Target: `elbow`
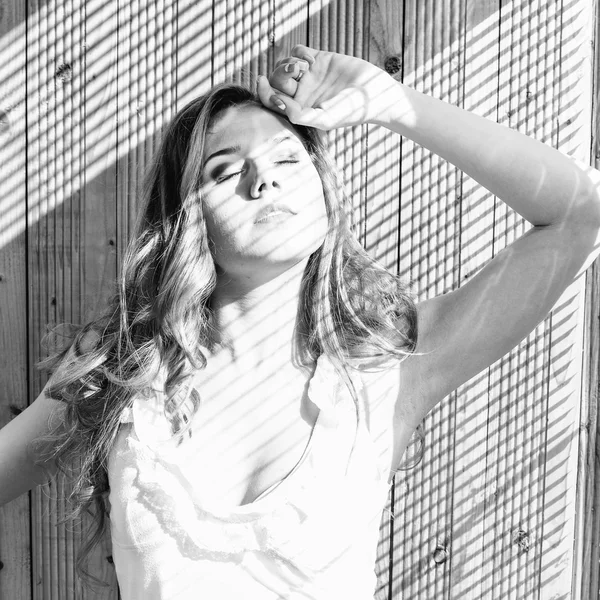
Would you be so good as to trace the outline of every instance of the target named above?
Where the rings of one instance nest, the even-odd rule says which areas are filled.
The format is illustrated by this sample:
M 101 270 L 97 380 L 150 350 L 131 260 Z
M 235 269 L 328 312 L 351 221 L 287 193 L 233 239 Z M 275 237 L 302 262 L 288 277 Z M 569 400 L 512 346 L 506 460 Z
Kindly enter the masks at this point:
M 580 166 L 582 176 L 580 180 L 572 200 L 569 204 L 566 216 L 566 220 L 571 223 L 574 228 L 582 233 L 588 231 L 600 231 L 600 171 L 588 166 L 586 167 Z
M 580 194 L 573 203 L 564 220 L 554 225 L 555 229 L 560 231 L 565 242 L 565 249 L 571 257 L 582 262 L 578 275 L 584 272 L 600 254 L 600 186 Z

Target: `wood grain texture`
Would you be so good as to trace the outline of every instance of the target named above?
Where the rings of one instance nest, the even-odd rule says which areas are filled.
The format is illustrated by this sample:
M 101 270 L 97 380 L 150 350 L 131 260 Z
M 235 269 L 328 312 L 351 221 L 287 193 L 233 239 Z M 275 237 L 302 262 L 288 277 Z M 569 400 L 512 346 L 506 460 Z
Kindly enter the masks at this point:
M 26 225 L 27 211 L 26 181 L 27 177 L 26 118 L 26 80 L 25 5 L 17 0 L 3 3 L 0 13 L 0 53 L 3 58 L 0 70 L 0 324 L 0 428 L 6 424 L 28 405 L 27 251 Z M 30 497 L 25 495 L 0 508 L 0 557 L 3 567 L 0 571 L 0 598 L 31 598 Z
M 455 397 L 451 396 L 434 410 L 424 422 L 425 441 L 423 458 L 418 465 L 396 476 L 395 499 L 395 521 L 392 575 L 392 597 L 410 598 L 425 597 L 448 597 L 451 548 L 452 455 L 453 451 L 451 434 L 455 421 Z M 407 139 L 402 139 L 402 148 L 399 258 L 401 277 L 412 285 L 416 298 L 420 300 L 448 291 L 458 284 L 458 268 L 460 201 L 459 173 L 454 167 Z M 463 19 L 462 3 L 411 2 L 405 2 L 403 64 L 403 82 L 419 90 L 455 104 L 460 104 L 462 75 L 460 67 Z
M 116 275 L 115 241 L 116 237 L 115 183 L 116 143 L 116 72 L 113 67 L 116 53 L 116 12 L 110 7 L 89 3 L 82 9 L 78 3 L 52 2 L 38 6 L 28 26 L 31 37 L 37 42 L 27 50 L 31 53 L 29 80 L 29 160 L 33 173 L 28 186 L 29 216 L 29 307 L 31 368 L 30 373 L 30 399 L 37 397 L 46 377 L 32 368 L 43 355 L 42 339 L 48 328 L 59 323 L 79 323 L 92 317 L 106 302 Z M 33 535 L 33 597 L 44 599 L 86 597 L 98 597 L 84 591 L 75 573 L 75 559 L 82 542 L 82 532 L 90 523 L 86 516 L 81 524 L 61 523 L 66 511 L 67 482 L 60 478 L 34 490 L 32 511 Z M 114 581 L 114 571 L 98 547 L 90 558 L 90 568 L 97 577 Z
M 547 462 L 544 480 L 544 523 L 540 570 L 542 598 L 568 598 L 571 594 L 575 536 L 577 471 L 581 401 L 582 354 L 584 313 L 585 281 L 581 278 L 566 290 L 551 313 L 552 336 L 549 360 L 549 398 L 546 449 Z M 557 145 L 561 151 L 589 164 L 591 143 L 591 92 L 592 74 L 591 69 L 592 31 L 590 26 L 593 4 L 591 0 L 576 2 L 564 2 L 559 5 L 561 50 L 559 64 L 560 92 L 555 96 Z
M 364 166 L 368 175 L 365 187 L 364 226 L 363 245 L 372 256 L 391 272 L 399 273 L 398 248 L 401 234 L 400 225 L 400 203 L 402 140 L 401 136 L 376 126 L 368 126 L 365 131 L 367 160 Z M 382 1 L 375 1 L 370 4 L 368 27 L 369 35 L 367 60 L 380 68 L 385 69 L 397 80 L 401 80 L 403 73 L 402 69 L 404 8 L 402 3 Z M 382 516 L 376 568 L 378 575 L 377 600 L 388 598 L 392 590 L 394 574 L 393 570 L 396 520 L 395 489 L 391 494 Z
M 582 406 L 579 460 L 578 468 L 576 541 L 575 545 L 572 593 L 572 597 L 591 598 L 598 596 L 600 588 L 598 565 L 600 561 L 600 423 L 599 415 L 600 376 L 600 261 L 596 261 L 587 274 L 586 289 L 584 336 L 584 347 L 586 351 L 584 357 Z M 594 52 L 592 58 L 593 90 L 597 90 L 600 82 L 600 35 L 599 4 L 596 0 L 593 5 L 594 17 L 591 24 L 593 28 Z M 600 168 L 600 117 L 598 92 L 592 94 L 592 127 L 591 162 L 596 168 Z
M 493 399 L 493 410 L 488 428 L 487 473 L 488 497 L 485 518 L 487 561 L 491 567 L 486 579 L 486 588 L 493 599 L 509 596 L 530 597 L 538 589 L 541 532 L 543 519 L 540 506 L 543 501 L 542 477 L 536 456 L 544 444 L 545 420 L 547 416 L 547 366 L 550 331 L 548 321 L 544 321 L 522 344 L 493 366 L 490 380 Z M 556 39 L 556 22 L 551 4 L 547 2 L 543 13 L 534 3 L 508 3 L 501 8 L 499 50 L 498 109 L 497 120 L 551 144 L 548 127 L 553 121 L 552 95 L 559 80 L 558 76 L 546 73 L 546 63 L 560 47 L 560 39 Z M 495 208 L 494 250 L 495 254 L 525 232 L 528 227 L 521 218 L 498 201 Z M 534 99 L 532 89 L 540 96 Z
M 454 455 L 451 564 L 450 581 L 450 598 L 484 598 L 484 518 L 486 490 L 486 461 L 481 459 L 485 448 L 491 399 L 489 370 L 485 370 L 457 390 L 456 421 L 453 445 Z M 497 63 L 498 3 L 491 0 L 482 2 L 466 2 L 465 14 L 464 68 L 462 107 L 493 120 L 496 111 Z M 494 202 L 493 195 L 463 174 L 462 181 L 460 236 L 460 283 L 464 283 L 493 257 Z

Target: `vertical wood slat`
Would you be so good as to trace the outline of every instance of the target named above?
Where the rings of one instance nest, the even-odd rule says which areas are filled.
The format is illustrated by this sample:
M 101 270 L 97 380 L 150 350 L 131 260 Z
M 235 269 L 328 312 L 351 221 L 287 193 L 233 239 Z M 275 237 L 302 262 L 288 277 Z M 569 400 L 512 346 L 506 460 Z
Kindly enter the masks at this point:
M 585 356 L 580 437 L 580 450 L 578 472 L 577 513 L 579 515 L 577 525 L 573 575 L 572 598 L 596 598 L 600 593 L 600 575 L 598 567 L 600 563 L 600 463 L 600 421 L 599 416 L 600 380 L 600 262 L 597 260 L 587 274 L 586 287 L 586 311 L 584 329 L 585 340 L 584 347 L 587 351 Z M 592 84 L 592 121 L 591 164 L 600 170 L 600 116 L 598 91 L 600 83 L 600 6 L 596 0 L 593 5 L 593 43 L 594 54 L 591 58 L 593 79 Z
M 552 340 L 550 349 L 549 422 L 546 451 L 551 460 L 547 464 L 544 481 L 544 522 L 540 589 L 549 590 L 558 597 L 568 597 L 571 591 L 576 511 L 577 467 L 581 401 L 581 379 L 585 284 L 582 278 L 565 291 L 551 314 Z M 557 144 L 561 151 L 589 164 L 591 141 L 591 88 L 592 38 L 591 17 L 593 10 L 593 0 L 564 0 L 560 6 L 561 51 L 560 58 L 560 93 L 557 98 L 556 110 Z
M 481 449 L 485 447 L 490 406 L 489 371 L 485 370 L 457 390 L 456 421 L 454 440 L 454 458 L 451 567 L 450 580 L 450 598 L 486 598 L 484 584 L 484 552 L 485 460 L 481 460 Z M 463 95 L 463 107 L 482 116 L 494 118 L 496 111 L 497 66 L 498 4 L 495 0 L 481 2 L 466 1 Z M 464 174 L 462 178 L 460 257 L 460 284 L 464 283 L 494 256 L 492 244 L 494 226 L 493 195 Z
M 114 73 L 106 63 L 105 47 L 114 48 L 107 39 L 115 29 L 110 8 L 96 11 L 93 2 L 84 7 L 51 2 L 38 7 L 29 29 L 36 44 L 29 48 L 32 55 L 29 77 L 30 153 L 29 163 L 33 172 L 28 191 L 30 206 L 30 320 L 32 324 L 30 354 L 33 364 L 40 359 L 40 341 L 48 325 L 64 322 L 79 323 L 93 315 L 97 307 L 102 305 L 110 292 L 106 283 L 114 280 L 116 264 L 110 241 L 115 239 L 114 171 L 115 157 L 114 119 L 106 118 L 105 107 L 114 108 L 109 99 Z M 57 524 L 67 511 L 65 482 L 60 477 L 56 486 L 45 485 L 33 491 L 34 555 L 34 598 L 72 598 L 83 593 L 74 572 L 74 560 L 81 542 L 79 525 Z M 97 548 L 91 559 L 92 571 L 101 577 L 112 575 L 102 548 Z M 42 384 L 41 377 L 31 371 L 32 399 L 39 393 Z M 90 522 L 84 517 L 82 525 L 85 529 Z M 106 85 L 97 88 L 100 80 Z
M 424 429 L 426 433 L 424 455 L 420 465 L 396 477 L 396 491 L 392 597 L 448 597 L 449 562 L 447 552 L 451 550 L 451 510 L 452 454 L 451 435 L 454 419 L 454 401 L 451 397 L 439 405 L 427 418 Z M 400 243 L 399 247 L 401 275 L 414 283 L 415 292 L 420 299 L 448 291 L 456 285 L 458 278 L 457 247 L 458 191 L 458 169 L 408 140 L 402 140 L 402 170 Z M 404 83 L 457 105 L 460 100 L 460 52 L 462 11 L 460 3 L 444 4 L 429 2 L 405 2 Z
M 547 319 L 521 345 L 492 367 L 490 382 L 493 400 L 488 439 L 488 457 L 486 523 L 488 556 L 491 572 L 485 581 L 492 597 L 499 598 L 510 596 L 529 597 L 538 587 L 542 523 L 540 508 L 543 498 L 540 463 L 535 459 L 544 443 L 544 431 L 547 412 L 547 378 L 546 369 L 550 328 Z M 560 39 L 556 39 L 555 21 L 535 3 L 515 4 L 502 7 L 500 25 L 500 57 L 498 111 L 497 119 L 548 143 L 552 142 L 548 128 L 552 124 L 554 111 L 552 100 L 559 79 L 547 74 L 547 61 L 552 65 L 552 53 L 560 47 Z M 495 214 L 494 254 L 525 232 L 525 222 L 500 202 L 496 202 Z
M 26 135 L 26 70 L 25 5 L 18 0 L 3 3 L 0 15 L 0 54 L 3 58 L 0 70 L 0 324 L 0 427 L 4 426 L 20 411 L 24 410 L 28 405 L 27 284 L 27 240 L 26 235 L 27 203 L 26 190 L 27 164 Z M 0 560 L 3 566 L 0 570 L 0 598 L 20 598 L 27 600 L 31 598 L 30 525 L 29 517 L 30 499 L 27 494 L 0 508 Z
M 361 212 L 365 219 L 363 245 L 371 255 L 393 273 L 398 273 L 398 246 L 400 231 L 400 162 L 402 138 L 398 135 L 377 126 L 366 126 L 361 130 L 366 139 L 366 163 L 364 167 L 368 175 L 365 187 L 365 206 Z M 403 47 L 403 3 L 383 1 L 370 2 L 367 52 L 366 59 L 384 70 L 387 60 L 388 68 L 398 81 L 402 75 L 400 64 Z M 378 579 L 377 600 L 388 599 L 390 588 L 390 565 L 393 559 L 394 508 L 391 503 L 394 494 L 390 494 L 382 516 L 376 568 Z M 388 65 L 395 57 L 394 70 Z
M 84 322 L 97 316 L 112 295 L 119 266 L 117 258 L 122 242 L 119 232 L 120 219 L 118 211 L 119 177 L 118 167 L 119 91 L 119 39 L 118 35 L 120 6 L 94 1 L 85 3 L 85 28 L 83 77 L 84 121 L 82 125 L 85 137 L 82 157 L 84 173 L 84 183 L 81 194 L 82 208 L 81 226 L 82 234 L 82 285 L 80 318 L 78 322 Z M 109 587 L 89 591 L 78 582 L 78 592 L 86 599 L 116 600 L 118 596 L 115 571 L 112 564 L 110 538 L 105 537 L 101 545 L 95 548 L 89 559 L 89 570 Z M 80 546 L 84 541 L 91 520 L 86 517 L 81 524 Z
M 42 387 L 41 378 L 32 365 L 39 359 L 45 323 L 50 322 L 51 298 L 56 299 L 54 264 L 50 264 L 54 242 L 54 211 L 56 200 L 56 182 L 53 176 L 54 158 L 52 145 L 56 115 L 52 94 L 55 90 L 53 73 L 63 61 L 56 63 L 51 55 L 55 36 L 54 11 L 49 16 L 37 2 L 33 7 L 37 18 L 31 33 L 40 43 L 33 51 L 33 73 L 28 82 L 35 91 L 28 99 L 28 114 L 31 120 L 29 125 L 28 162 L 33 168 L 34 175 L 27 192 L 31 218 L 28 223 L 29 237 L 29 260 L 28 285 L 30 292 L 29 319 L 30 325 L 30 400 L 33 400 Z M 46 596 L 53 598 L 52 584 L 56 584 L 58 563 L 51 558 L 58 555 L 56 549 L 60 535 L 52 535 L 51 528 L 56 521 L 56 510 L 46 520 L 43 515 L 51 512 L 52 495 L 40 494 L 39 489 L 32 492 L 32 575 L 36 585 L 32 590 L 34 598 L 41 596 L 40 586 Z M 31 282 L 33 273 L 40 274 Z
M 452 457 L 451 432 L 453 428 L 455 401 L 453 395 L 437 407 L 426 420 L 424 426 L 426 437 L 422 462 L 397 481 L 395 511 L 398 516 L 394 538 L 393 590 L 395 594 L 402 590 L 406 597 L 447 597 L 449 590 L 449 565 L 448 553 L 451 549 L 451 507 Z M 402 214 L 400 254 L 402 271 L 413 284 L 419 300 L 447 291 L 456 285 L 458 277 L 457 248 L 458 170 L 416 144 L 405 140 L 403 144 L 402 169 Z M 462 10 L 458 2 L 447 11 L 437 3 L 406 2 L 404 82 L 417 89 L 456 104 L 460 102 L 460 24 L 462 20 Z

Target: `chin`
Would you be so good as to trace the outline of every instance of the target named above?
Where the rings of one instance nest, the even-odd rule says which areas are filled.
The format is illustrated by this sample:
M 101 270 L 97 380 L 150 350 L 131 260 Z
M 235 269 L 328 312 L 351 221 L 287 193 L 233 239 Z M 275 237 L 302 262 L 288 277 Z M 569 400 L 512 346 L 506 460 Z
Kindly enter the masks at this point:
M 257 257 L 261 257 L 266 263 L 285 263 L 296 264 L 302 260 L 307 259 L 317 250 L 321 247 L 324 241 L 324 237 L 321 237 L 312 239 L 305 237 L 305 239 L 295 241 L 290 239 L 282 240 L 279 244 L 261 248 L 262 251 L 257 252 Z

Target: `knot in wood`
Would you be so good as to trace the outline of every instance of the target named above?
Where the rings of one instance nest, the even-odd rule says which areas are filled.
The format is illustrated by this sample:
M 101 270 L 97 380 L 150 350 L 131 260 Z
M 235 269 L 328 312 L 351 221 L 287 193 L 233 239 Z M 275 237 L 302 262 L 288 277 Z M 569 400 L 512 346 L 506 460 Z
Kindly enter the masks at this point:
M 63 63 L 57 68 L 55 76 L 63 83 L 66 83 L 72 80 L 72 69 L 71 65 L 67 63 Z
M 9 116 L 7 111 L 3 110 L 0 109 L 0 133 L 3 133 L 5 131 L 9 131 L 10 129 L 10 121 Z
M 1 570 L 4 568 L 4 564 L 1 560 L 0 562 L 0 570 Z
M 433 553 L 433 559 L 436 564 L 442 564 L 446 562 L 448 558 L 449 554 L 446 545 L 438 545 L 435 549 Z
M 522 554 L 528 552 L 530 545 L 529 533 L 521 528 L 517 528 L 517 529 L 513 531 L 513 544 L 517 545 L 519 554 Z
M 385 59 L 384 64 L 384 69 L 388 74 L 393 75 L 399 72 L 402 66 L 402 59 L 398 56 L 390 56 Z

